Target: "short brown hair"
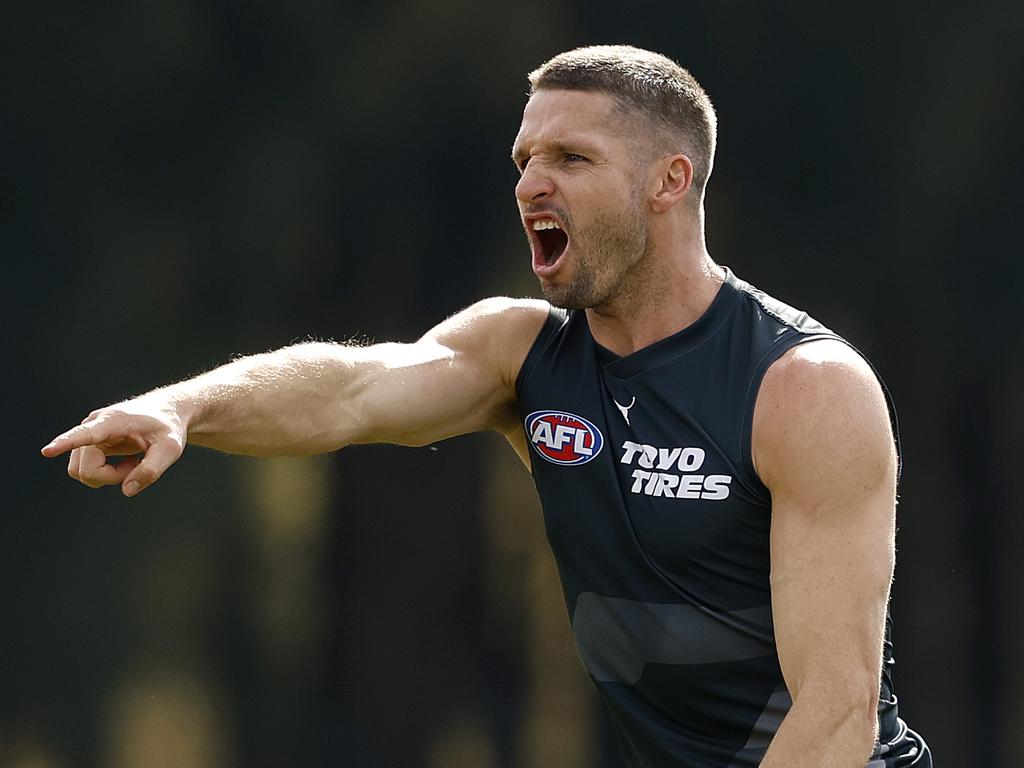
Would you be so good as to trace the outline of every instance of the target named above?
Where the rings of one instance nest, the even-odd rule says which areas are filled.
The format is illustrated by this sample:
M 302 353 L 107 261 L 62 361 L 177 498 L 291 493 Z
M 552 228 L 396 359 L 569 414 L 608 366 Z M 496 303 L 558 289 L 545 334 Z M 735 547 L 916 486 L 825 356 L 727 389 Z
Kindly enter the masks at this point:
M 679 64 L 660 54 L 626 45 L 602 45 L 579 48 L 555 56 L 529 74 L 530 96 L 541 89 L 558 89 L 602 92 L 614 96 L 621 110 L 631 114 L 639 113 L 655 125 L 657 136 L 651 137 L 670 144 L 671 149 L 684 151 L 694 166 L 693 185 L 700 198 L 711 172 L 716 142 L 716 115 L 710 99 L 695 78 Z

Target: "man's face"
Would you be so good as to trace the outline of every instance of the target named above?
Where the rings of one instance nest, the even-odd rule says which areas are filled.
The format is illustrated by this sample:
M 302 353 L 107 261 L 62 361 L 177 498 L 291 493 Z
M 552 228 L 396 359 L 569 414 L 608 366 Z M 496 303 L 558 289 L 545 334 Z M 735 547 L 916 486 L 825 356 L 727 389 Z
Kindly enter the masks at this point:
M 531 246 L 534 270 L 547 300 L 557 306 L 575 309 L 601 307 L 616 297 L 627 282 L 627 273 L 648 253 L 648 235 L 643 195 L 642 166 L 636 154 L 636 142 L 629 140 L 625 118 L 615 109 L 613 97 L 600 93 L 541 89 L 528 100 L 512 156 L 522 175 L 515 189 L 520 212 Z

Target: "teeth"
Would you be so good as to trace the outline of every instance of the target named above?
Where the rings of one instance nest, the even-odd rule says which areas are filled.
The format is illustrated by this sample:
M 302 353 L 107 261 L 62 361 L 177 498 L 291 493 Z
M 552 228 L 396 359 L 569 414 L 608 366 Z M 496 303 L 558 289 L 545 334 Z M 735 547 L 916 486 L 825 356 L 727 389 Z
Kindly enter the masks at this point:
M 561 229 L 558 223 L 550 219 L 542 219 L 534 222 L 532 227 L 534 231 L 550 229 Z

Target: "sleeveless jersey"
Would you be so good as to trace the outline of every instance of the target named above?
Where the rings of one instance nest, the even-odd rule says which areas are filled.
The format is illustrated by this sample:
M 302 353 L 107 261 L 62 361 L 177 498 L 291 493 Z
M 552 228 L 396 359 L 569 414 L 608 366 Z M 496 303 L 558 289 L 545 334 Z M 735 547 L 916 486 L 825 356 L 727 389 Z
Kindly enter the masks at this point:
M 769 546 L 772 498 L 754 470 L 750 451 L 753 410 L 760 384 L 769 366 L 793 346 L 815 339 L 840 338 L 806 315 L 761 293 L 726 270 L 726 279 L 709 309 L 690 327 L 621 359 L 594 342 L 584 312 L 552 309 L 518 376 L 517 393 L 548 536 L 557 564 L 577 650 L 610 715 L 629 767 L 756 768 L 791 703 L 780 669 L 772 625 Z M 889 675 L 892 653 L 888 619 L 879 705 L 879 742 L 869 766 L 931 766 L 926 746 L 899 718 Z

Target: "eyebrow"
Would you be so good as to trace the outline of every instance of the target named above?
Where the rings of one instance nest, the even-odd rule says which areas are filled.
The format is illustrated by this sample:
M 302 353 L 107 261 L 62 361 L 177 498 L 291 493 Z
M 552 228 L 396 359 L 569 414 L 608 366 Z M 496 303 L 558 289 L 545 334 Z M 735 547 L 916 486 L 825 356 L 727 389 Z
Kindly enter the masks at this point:
M 543 145 L 544 150 L 559 154 L 574 153 L 579 152 L 588 155 L 598 151 L 582 140 L 577 140 L 570 143 L 565 143 L 561 141 L 556 141 Z M 511 158 L 517 166 L 527 157 L 526 153 L 517 150 L 515 143 L 512 148 Z

